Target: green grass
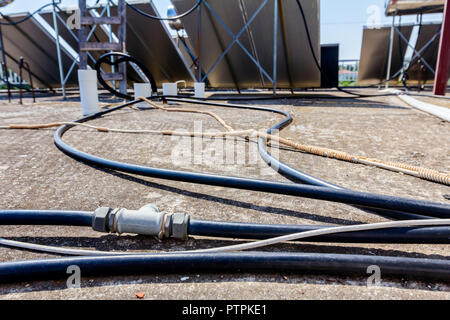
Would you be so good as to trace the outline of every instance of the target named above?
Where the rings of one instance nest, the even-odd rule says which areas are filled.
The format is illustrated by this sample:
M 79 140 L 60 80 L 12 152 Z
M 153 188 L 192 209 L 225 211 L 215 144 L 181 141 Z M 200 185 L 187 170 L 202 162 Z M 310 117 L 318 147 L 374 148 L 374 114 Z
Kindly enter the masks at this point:
M 354 86 L 356 85 L 356 81 L 339 81 L 339 86 L 341 87 Z

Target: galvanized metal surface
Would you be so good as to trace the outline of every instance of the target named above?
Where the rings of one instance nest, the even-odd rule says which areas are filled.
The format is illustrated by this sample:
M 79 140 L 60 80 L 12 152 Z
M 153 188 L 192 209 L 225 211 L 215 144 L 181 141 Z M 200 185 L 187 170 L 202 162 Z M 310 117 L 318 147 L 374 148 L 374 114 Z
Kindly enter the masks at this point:
M 386 15 L 390 16 L 395 15 L 407 15 L 423 13 L 433 13 L 442 12 L 445 4 L 445 0 L 421 0 L 423 1 L 417 0 L 390 0 L 386 9 Z
M 358 77 L 358 84 L 365 85 L 374 84 L 383 81 L 386 77 L 386 73 L 388 61 L 389 43 L 391 27 L 383 27 L 379 28 L 365 28 L 363 32 L 363 37 Z M 395 31 L 394 36 L 390 77 L 397 73 L 402 66 L 403 58 L 407 49 L 407 45 Z M 398 27 L 400 31 L 401 31 L 405 38 L 409 39 L 412 31 L 412 25 Z
M 296 2 L 291 0 L 269 0 L 266 5 L 255 18 L 239 38 L 241 43 L 267 73 L 273 78 L 273 68 L 274 2 L 278 1 L 278 9 L 277 64 L 277 87 L 282 88 L 320 87 L 320 73 L 316 67 L 308 45 L 305 29 Z M 261 5 L 264 0 L 207 0 L 208 3 L 217 16 L 203 4 L 200 10 L 200 22 L 196 12 L 182 19 L 188 35 L 190 39 L 191 49 L 197 56 L 200 50 L 200 61 L 203 71 L 208 72 L 232 41 L 232 37 L 217 17 L 221 19 L 233 34 L 237 35 Z M 208 80 L 213 87 L 247 88 L 272 88 L 271 82 L 236 43 L 208 76 Z M 319 1 L 302 0 L 316 55 L 320 62 L 319 23 Z M 173 3 L 179 13 L 184 12 L 189 9 L 195 4 L 196 0 L 174 0 Z M 199 35 L 198 22 L 202 26 Z M 197 44 L 200 37 L 200 45 Z
M 439 41 L 440 37 L 439 35 L 432 39 L 440 30 L 442 24 L 431 24 L 421 26 L 420 30 L 415 47 L 415 50 L 419 52 L 423 59 L 434 69 L 436 68 L 438 48 L 439 48 Z M 411 62 L 410 67 L 407 73 L 409 80 L 419 80 L 419 72 L 420 66 L 419 61 L 420 57 L 415 57 Z M 424 67 L 422 73 L 421 77 L 422 81 L 434 81 L 434 73 L 426 67 Z M 423 49 L 429 42 L 429 45 L 423 50 Z M 430 39 L 431 40 L 434 40 L 430 43 Z
M 35 86 L 44 88 L 51 87 L 59 87 L 60 83 L 56 45 L 54 38 L 33 18 L 32 18 L 20 24 L 13 26 L 2 26 L 7 63 L 9 68 L 15 72 L 19 73 L 18 61 L 21 56 L 29 63 L 34 79 Z M 62 63 L 65 70 L 69 69 L 72 63 L 72 59 L 64 50 L 62 53 Z M 1 22 L 17 21 L 23 18 L 27 14 L 21 14 L 0 19 Z M 68 85 L 76 85 L 77 81 L 76 76 L 71 75 L 68 80 Z

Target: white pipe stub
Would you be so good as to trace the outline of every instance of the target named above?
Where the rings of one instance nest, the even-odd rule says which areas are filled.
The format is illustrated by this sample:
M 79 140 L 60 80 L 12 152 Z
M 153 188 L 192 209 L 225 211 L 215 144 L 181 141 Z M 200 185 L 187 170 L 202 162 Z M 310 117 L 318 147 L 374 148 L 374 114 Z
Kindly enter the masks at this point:
M 78 70 L 78 74 L 80 93 L 81 105 L 83 117 L 89 115 L 99 112 L 98 90 L 97 85 L 97 74 L 96 70 L 82 70 Z

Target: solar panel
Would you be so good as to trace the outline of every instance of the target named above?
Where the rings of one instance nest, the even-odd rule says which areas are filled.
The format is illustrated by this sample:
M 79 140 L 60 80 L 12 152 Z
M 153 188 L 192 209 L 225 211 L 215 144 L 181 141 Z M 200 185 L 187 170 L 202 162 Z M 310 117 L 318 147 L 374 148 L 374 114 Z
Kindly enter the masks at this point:
M 159 86 L 164 82 L 174 82 L 180 80 L 186 80 L 188 85 L 193 86 L 194 79 L 187 63 L 183 60 L 182 55 L 172 40 L 170 32 L 164 23 L 160 21 L 152 20 L 141 15 L 127 7 L 127 34 L 126 49 L 129 53 L 147 66 Z M 157 11 L 150 1 L 128 1 L 141 10 L 152 15 L 157 15 Z M 112 16 L 115 14 L 115 8 L 113 8 Z
M 19 73 L 18 61 L 21 56 L 29 63 L 34 79 L 33 79 L 35 87 L 43 87 L 50 88 L 59 87 L 60 83 L 56 45 L 53 37 L 37 22 L 35 18 L 31 18 L 26 21 L 14 26 L 2 26 L 3 37 L 7 63 L 8 67 L 16 73 Z M 70 56 L 63 51 L 62 54 L 62 61 L 64 69 L 69 69 L 72 63 Z M 11 21 L 17 21 L 25 17 L 28 14 L 19 14 L 0 19 L 4 23 Z M 69 79 L 68 84 L 73 85 L 77 84 L 76 76 L 72 75 Z
M 305 30 L 299 9 L 295 1 L 289 0 L 279 0 L 277 47 L 277 87 L 285 88 L 320 87 L 320 73 L 315 64 L 308 44 Z M 191 50 L 197 55 L 200 47 L 200 60 L 204 73 L 211 69 L 233 39 L 227 30 L 203 3 L 200 16 L 201 30 L 199 37 L 198 22 L 198 16 L 196 12 L 182 19 L 191 45 Z M 210 73 L 207 78 L 213 87 L 245 88 L 272 88 L 272 84 L 240 47 L 236 43 Z M 244 47 L 264 69 L 269 76 L 273 77 L 273 37 L 274 1 L 269 1 L 242 34 L 239 39 Z M 208 4 L 234 35 L 238 34 L 261 5 L 264 0 L 207 0 Z M 316 56 L 320 60 L 319 21 L 319 1 L 301 0 L 306 15 Z M 172 0 L 178 13 L 184 12 L 189 9 L 195 4 L 197 0 Z
M 429 25 L 421 25 L 419 33 L 416 43 L 415 48 L 416 51 L 420 51 L 433 37 L 441 28 L 441 24 L 431 24 Z M 420 52 L 422 57 L 434 70 L 436 67 L 437 59 L 437 55 L 439 47 L 439 41 L 440 37 L 438 35 L 427 48 Z M 409 69 L 407 74 L 409 80 L 419 80 L 419 71 L 420 67 L 419 60 L 418 56 L 411 61 Z M 434 80 L 434 73 L 426 67 L 424 67 L 421 75 L 421 79 L 425 81 L 428 80 Z
M 368 85 L 380 82 L 386 79 L 388 60 L 391 27 L 382 27 L 380 28 L 365 28 L 363 32 L 363 37 L 358 76 L 358 85 Z M 402 40 L 398 34 L 394 30 L 394 37 L 390 78 L 403 66 L 403 61 L 407 48 L 407 43 Z M 398 27 L 407 40 L 411 35 L 413 27 L 411 25 Z
M 137 13 L 131 9 L 127 7 L 127 32 L 126 49 L 128 53 L 145 64 L 152 74 L 157 84 L 160 86 L 165 82 L 174 82 L 180 80 L 186 80 L 189 85 L 193 85 L 193 75 L 184 61 L 181 54 L 178 49 L 172 41 L 170 33 L 163 22 L 149 19 Z M 58 21 L 60 34 L 74 49 L 78 51 L 78 43 L 63 24 Z M 152 4 L 147 1 L 139 0 L 141 1 L 128 1 L 141 10 L 152 15 L 156 15 L 156 11 Z M 97 26 L 90 40 L 94 42 L 109 42 L 108 34 L 103 31 L 100 26 Z M 128 73 L 130 80 L 138 81 L 142 81 L 130 66 Z M 53 26 L 53 17 L 51 12 L 41 14 L 45 20 Z M 102 53 L 100 52 L 91 52 L 94 59 L 98 59 Z M 65 11 L 59 15 L 66 21 L 69 16 Z M 116 15 L 116 7 L 111 7 L 111 16 Z M 102 13 L 103 7 L 100 6 L 95 9 L 98 13 Z M 113 26 L 113 32 L 117 34 L 117 26 Z M 93 60 L 89 60 L 89 65 L 94 66 Z M 104 64 L 105 71 L 108 72 L 108 66 Z

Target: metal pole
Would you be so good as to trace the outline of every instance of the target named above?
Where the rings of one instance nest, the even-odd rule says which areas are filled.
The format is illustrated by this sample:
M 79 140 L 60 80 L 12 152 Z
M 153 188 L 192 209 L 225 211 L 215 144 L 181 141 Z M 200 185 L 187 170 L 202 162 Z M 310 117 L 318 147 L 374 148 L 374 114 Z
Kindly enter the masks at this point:
M 20 81 L 19 88 L 19 98 L 20 104 L 23 104 L 23 94 L 22 90 L 23 82 L 23 74 L 22 72 L 24 64 L 24 58 L 22 57 L 20 57 L 19 62 L 19 77 Z
M 393 16 L 392 24 L 390 34 L 389 52 L 388 55 L 388 63 L 387 67 L 386 80 L 385 89 L 389 88 L 389 83 L 391 70 L 392 58 L 393 50 L 394 34 L 395 20 L 395 16 Z
M 56 45 L 58 61 L 59 72 L 62 91 L 63 99 L 66 100 L 66 96 L 64 79 L 63 66 L 61 54 L 60 41 L 59 31 L 57 19 L 56 7 L 57 6 L 53 5 L 53 17 L 54 29 L 56 36 Z
M 81 43 L 86 41 L 88 40 L 87 38 L 86 29 L 84 25 L 80 25 L 80 28 L 78 32 L 79 52 L 79 69 L 83 70 L 87 69 L 87 53 L 82 51 L 81 48 Z M 79 4 L 80 20 L 85 16 L 86 12 L 86 0 L 79 0 Z M 93 30 L 96 27 L 94 26 Z
M 274 0 L 274 24 L 273 31 L 274 29 L 273 40 L 273 75 L 272 79 L 273 85 L 273 94 L 276 95 L 277 89 L 277 46 L 278 26 L 278 1 Z
M 197 10 L 197 37 L 198 39 L 197 43 L 198 47 L 198 57 L 197 61 L 198 65 L 198 82 L 202 82 L 202 76 L 201 57 L 201 47 L 202 43 L 201 42 L 202 32 L 201 27 L 202 29 L 201 20 L 201 8 L 202 4 L 200 4 Z
M 34 102 L 36 102 L 34 89 L 33 84 L 31 72 L 29 64 L 26 62 L 24 62 L 24 65 L 27 69 L 29 78 L 29 82 L 32 95 L 33 101 Z
M 5 50 L 3 40 L 3 36 L 1 28 L 1 24 L 0 26 L 0 42 L 2 61 L 2 67 L 3 71 L 6 81 L 7 88 L 8 92 L 8 97 L 10 103 L 11 101 L 11 91 L 8 75 L 6 60 L 5 54 Z
M 418 53 L 416 49 L 412 46 L 407 38 L 403 35 L 399 29 L 400 28 L 395 27 L 395 30 L 396 32 L 399 36 L 407 45 L 409 47 L 412 49 L 413 49 L 414 53 Z M 434 74 L 435 74 L 435 71 L 425 59 L 421 58 L 422 61 L 427 68 Z M 419 53 L 419 57 L 421 57 L 420 55 Z
M 444 9 L 441 35 L 438 54 L 438 58 L 436 70 L 435 75 L 434 90 L 433 91 L 435 95 L 445 95 L 449 74 L 448 74 L 450 55 L 450 0 L 446 0 Z
M 113 38 L 112 33 L 113 33 L 112 29 L 112 25 L 109 25 L 108 28 L 108 32 L 109 42 L 112 43 L 113 43 Z M 111 15 L 111 10 L 110 1 L 108 0 L 107 3 L 107 16 L 110 17 Z M 111 67 L 111 72 L 114 73 L 115 73 L 115 67 L 113 64 Z M 112 81 L 112 85 L 115 89 L 116 87 L 116 81 Z M 114 62 L 114 57 L 111 57 L 111 62 Z M 111 49 L 110 53 L 114 52 Z
M 126 16 L 126 4 L 125 0 L 119 0 L 117 10 L 119 15 L 121 19 L 121 23 L 118 29 L 118 36 L 119 40 L 122 44 L 122 52 L 126 53 L 126 33 L 127 29 Z M 120 81 L 119 86 L 120 93 L 127 94 L 127 67 L 126 63 L 120 63 L 118 69 L 119 67 L 119 73 L 121 73 L 123 77 L 122 81 Z

